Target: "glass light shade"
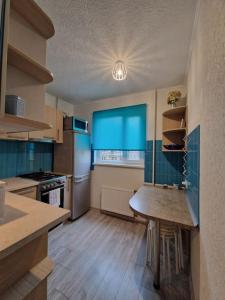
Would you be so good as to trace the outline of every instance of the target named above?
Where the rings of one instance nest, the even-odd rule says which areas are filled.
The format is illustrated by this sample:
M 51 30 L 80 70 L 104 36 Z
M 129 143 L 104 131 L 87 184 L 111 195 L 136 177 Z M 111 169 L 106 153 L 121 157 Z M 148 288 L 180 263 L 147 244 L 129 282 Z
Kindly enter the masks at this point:
M 125 80 L 127 76 L 127 70 L 125 65 L 123 61 L 119 60 L 115 62 L 115 64 L 112 71 L 112 75 L 114 79 L 118 81 Z

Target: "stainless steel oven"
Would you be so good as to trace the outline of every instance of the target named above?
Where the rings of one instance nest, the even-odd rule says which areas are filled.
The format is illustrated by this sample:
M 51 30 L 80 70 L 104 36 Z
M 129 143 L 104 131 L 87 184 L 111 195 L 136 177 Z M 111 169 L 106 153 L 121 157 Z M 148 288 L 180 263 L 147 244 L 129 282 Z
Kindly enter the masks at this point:
M 65 190 L 66 178 L 67 177 L 63 176 L 62 177 L 42 182 L 38 185 L 38 194 L 37 192 L 38 200 L 39 200 L 45 203 L 50 204 L 50 192 L 54 190 L 60 190 L 60 203 L 59 207 L 64 207 L 64 194 Z
M 48 204 L 51 204 L 50 197 L 51 191 L 58 190 L 59 190 L 60 194 L 60 196 L 57 192 L 58 197 L 59 195 L 59 200 L 60 204 L 56 206 L 58 206 L 63 208 L 64 206 L 64 194 L 66 182 L 66 176 L 65 176 L 58 174 L 43 172 L 35 172 L 37 173 L 32 173 L 28 174 L 20 175 L 20 177 L 31 179 L 39 182 L 37 189 L 37 200 L 41 201 Z
M 60 203 L 59 207 L 64 207 L 64 198 L 65 182 L 62 182 L 58 183 L 43 183 L 39 185 L 38 190 L 38 200 L 39 200 L 45 203 L 49 204 L 50 202 L 50 192 L 54 190 L 59 189 L 60 191 Z

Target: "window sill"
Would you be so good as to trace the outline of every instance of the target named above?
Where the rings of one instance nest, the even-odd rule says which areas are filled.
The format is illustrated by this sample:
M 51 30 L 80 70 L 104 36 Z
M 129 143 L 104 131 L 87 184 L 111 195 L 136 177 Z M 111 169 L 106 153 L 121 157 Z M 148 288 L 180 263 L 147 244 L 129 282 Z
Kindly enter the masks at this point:
M 99 166 L 110 167 L 125 168 L 140 169 L 144 169 L 144 166 L 140 165 L 136 165 L 120 164 L 104 163 L 95 163 L 94 166 Z

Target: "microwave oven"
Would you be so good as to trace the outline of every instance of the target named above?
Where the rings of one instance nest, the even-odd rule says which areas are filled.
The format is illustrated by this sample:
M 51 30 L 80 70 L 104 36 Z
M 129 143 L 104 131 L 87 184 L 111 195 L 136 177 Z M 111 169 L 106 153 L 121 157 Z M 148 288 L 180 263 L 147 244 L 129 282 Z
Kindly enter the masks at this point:
M 88 131 L 88 121 L 84 120 L 80 118 L 74 117 L 76 116 L 73 116 L 69 117 L 65 117 L 64 120 L 64 130 L 72 130 L 87 133 Z

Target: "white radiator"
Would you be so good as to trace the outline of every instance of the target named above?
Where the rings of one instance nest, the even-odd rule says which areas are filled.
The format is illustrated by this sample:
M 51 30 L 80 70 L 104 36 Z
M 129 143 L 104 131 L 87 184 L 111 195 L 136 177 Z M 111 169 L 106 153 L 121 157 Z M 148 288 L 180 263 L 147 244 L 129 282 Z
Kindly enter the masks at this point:
M 134 191 L 125 189 L 106 186 L 102 186 L 101 195 L 101 209 L 107 211 L 120 214 L 123 215 L 133 217 L 134 215 L 132 211 L 129 207 L 129 200 L 133 195 Z

